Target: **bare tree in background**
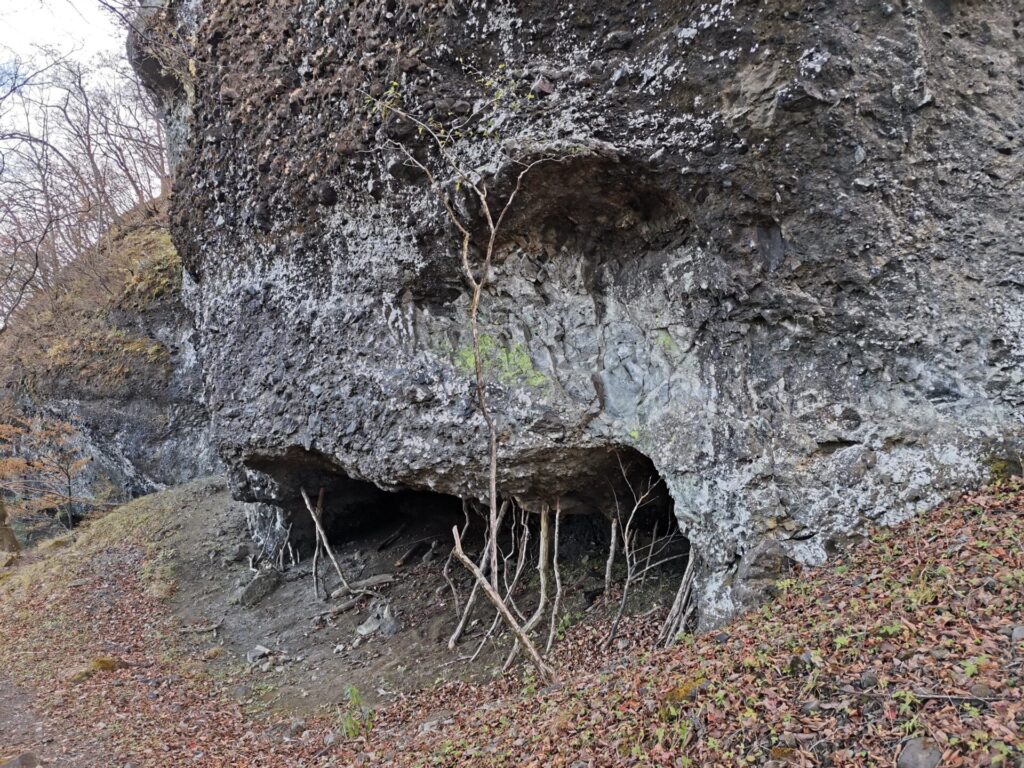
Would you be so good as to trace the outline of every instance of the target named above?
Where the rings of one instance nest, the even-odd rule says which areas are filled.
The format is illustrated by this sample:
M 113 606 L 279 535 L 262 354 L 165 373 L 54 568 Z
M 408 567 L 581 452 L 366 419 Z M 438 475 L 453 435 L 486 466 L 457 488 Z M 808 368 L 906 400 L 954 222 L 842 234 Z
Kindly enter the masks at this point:
M 123 58 L 110 58 L 86 64 L 50 50 L 40 51 L 34 65 L 12 58 L 0 67 L 0 330 L 5 329 L 28 297 L 39 294 L 57 297 L 66 278 L 81 270 L 96 274 L 100 239 L 129 211 L 140 207 L 169 189 L 169 176 L 164 135 L 156 107 Z

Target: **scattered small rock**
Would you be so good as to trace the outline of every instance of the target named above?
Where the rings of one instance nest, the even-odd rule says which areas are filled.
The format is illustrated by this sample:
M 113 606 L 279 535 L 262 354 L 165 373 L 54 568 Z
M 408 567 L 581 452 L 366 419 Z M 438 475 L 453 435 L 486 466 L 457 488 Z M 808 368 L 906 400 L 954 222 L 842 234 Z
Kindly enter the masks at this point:
M 995 695 L 995 691 L 989 686 L 983 683 L 977 683 L 972 685 L 969 689 L 970 695 L 980 699 L 987 699 L 992 697 Z
M 256 645 L 253 649 L 248 652 L 246 656 L 248 662 L 252 663 L 272 655 L 273 651 L 270 649 L 262 645 Z
M 421 559 L 421 564 L 429 564 L 438 559 L 441 550 L 441 546 L 439 540 L 433 540 L 428 551 L 423 556 Z
M 356 632 L 359 637 L 367 637 L 378 631 L 384 637 L 391 637 L 401 630 L 401 625 L 394 616 L 389 602 L 383 601 L 378 601 L 372 607 L 370 616 L 361 624 L 357 627 Z M 357 644 L 353 643 L 353 648 Z
M 380 619 L 377 615 L 372 615 L 356 628 L 357 634 L 361 637 L 366 637 L 377 631 L 380 627 Z
M 431 714 L 421 723 L 418 730 L 420 734 L 427 734 L 441 730 L 443 726 L 454 722 L 453 712 L 443 710 Z
M 1024 643 L 1024 625 L 1020 625 L 1013 628 L 1010 636 L 1011 642 L 1016 643 Z
M 236 563 L 245 561 L 250 556 L 251 552 L 249 546 L 244 543 L 240 543 L 226 555 L 225 560 L 229 562 Z
M 387 637 L 393 636 L 399 632 L 401 628 L 400 624 L 393 614 L 391 610 L 390 604 L 385 604 L 380 621 L 379 629 L 382 636 Z
M 863 672 L 860 678 L 860 688 L 866 690 L 877 687 L 879 683 L 878 674 L 873 670 L 870 669 Z
M 811 700 L 802 705 L 800 710 L 802 714 L 809 715 L 814 714 L 821 711 L 821 703 L 817 700 Z

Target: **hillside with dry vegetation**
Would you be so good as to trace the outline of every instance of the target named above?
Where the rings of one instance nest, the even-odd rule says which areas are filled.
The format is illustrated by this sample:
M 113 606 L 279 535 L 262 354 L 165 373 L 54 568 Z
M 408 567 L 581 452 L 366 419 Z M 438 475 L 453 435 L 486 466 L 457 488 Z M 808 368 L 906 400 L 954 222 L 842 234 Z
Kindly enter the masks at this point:
M 0 480 L 10 511 L 75 507 L 75 516 L 98 504 L 123 501 L 167 484 L 193 478 L 217 466 L 206 437 L 208 421 L 201 397 L 200 373 L 191 342 L 192 320 L 181 299 L 182 267 L 167 230 L 166 203 L 158 199 L 131 212 L 77 260 L 65 265 L 51 289 L 39 290 L 17 308 L 0 337 L 0 383 L 4 387 L 0 411 Z M 60 492 L 52 490 L 54 474 L 62 476 Z
M 158 202 L 133 212 L 98 244 L 88 260 L 68 266 L 59 291 L 38 293 L 20 309 L 7 332 L 0 339 L 0 358 L 7 387 L 34 396 L 88 394 L 109 396 L 167 384 L 169 352 L 164 344 L 145 331 L 143 317 L 176 300 L 181 284 L 181 264 L 167 229 L 165 204 Z

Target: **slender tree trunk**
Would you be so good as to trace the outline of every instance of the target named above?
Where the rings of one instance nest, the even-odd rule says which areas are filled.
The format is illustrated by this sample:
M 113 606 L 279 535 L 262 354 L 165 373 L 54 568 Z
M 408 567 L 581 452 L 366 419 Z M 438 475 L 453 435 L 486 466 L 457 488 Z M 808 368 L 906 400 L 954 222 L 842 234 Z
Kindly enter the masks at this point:
M 605 591 L 605 600 L 610 593 L 612 581 L 612 573 L 614 564 L 614 560 L 617 552 L 618 532 L 618 517 L 612 519 L 610 529 L 610 541 L 608 558 L 606 562 L 604 587 Z
M 552 567 L 555 584 L 555 592 L 550 623 L 549 635 L 545 649 L 545 655 L 550 654 L 556 634 L 558 617 L 562 595 L 562 584 L 560 576 L 559 559 L 559 540 L 561 515 L 559 498 L 556 503 Z

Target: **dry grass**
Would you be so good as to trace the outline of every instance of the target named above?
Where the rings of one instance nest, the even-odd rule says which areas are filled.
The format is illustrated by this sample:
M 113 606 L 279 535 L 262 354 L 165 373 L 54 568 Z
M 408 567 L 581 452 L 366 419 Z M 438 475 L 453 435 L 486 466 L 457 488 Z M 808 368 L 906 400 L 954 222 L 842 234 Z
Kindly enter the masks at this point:
M 103 392 L 109 394 L 137 389 L 138 380 L 164 382 L 168 375 L 168 350 L 158 341 L 138 332 L 135 322 L 124 323 L 126 313 L 135 320 L 181 289 L 181 263 L 169 236 L 163 204 L 154 209 L 141 210 L 131 215 L 93 251 L 65 270 L 59 291 L 35 296 L 13 319 L 8 333 L 0 341 L 1 376 L 27 394 L 44 394 L 54 389 Z

